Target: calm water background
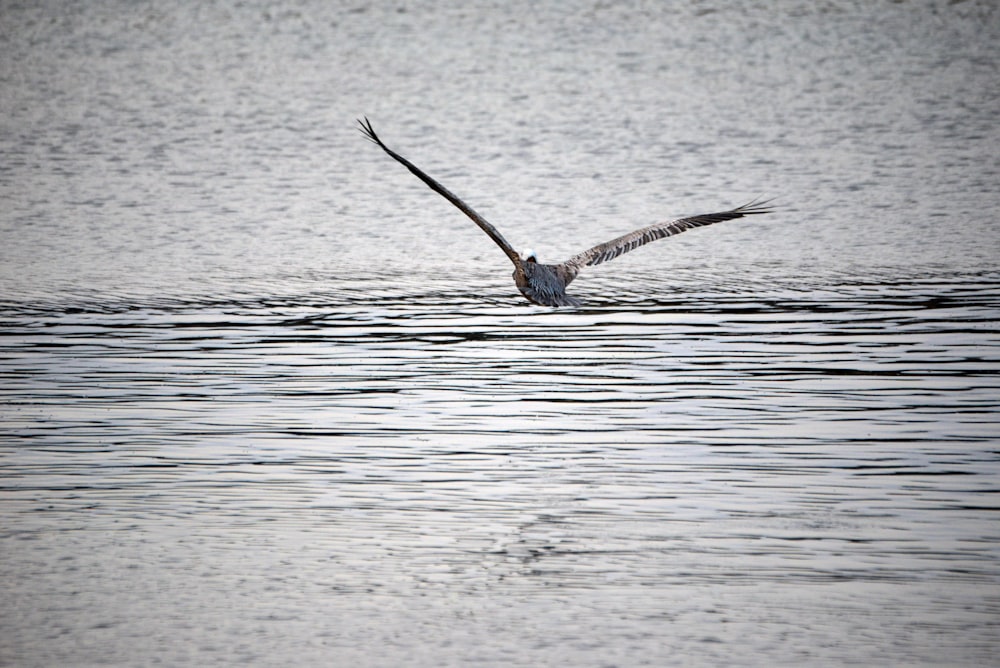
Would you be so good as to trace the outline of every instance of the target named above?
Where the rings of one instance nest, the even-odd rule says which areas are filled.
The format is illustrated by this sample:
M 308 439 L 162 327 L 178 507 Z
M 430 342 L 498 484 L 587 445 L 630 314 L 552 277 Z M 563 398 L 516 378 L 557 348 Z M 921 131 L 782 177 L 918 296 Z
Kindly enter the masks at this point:
M 349 3 L 0 3 L 0 499 L 0 665 L 396 665 L 991 665 L 1000 651 L 1000 269 L 999 14 L 991 2 L 651 3 L 611 3 Z M 520 246 L 553 261 L 651 221 L 726 208 L 764 194 L 780 197 L 778 213 L 690 232 L 593 269 L 572 286 L 586 307 L 559 311 L 527 305 L 514 290 L 506 258 L 469 221 L 367 142 L 351 126 L 366 113 L 388 142 L 459 193 Z

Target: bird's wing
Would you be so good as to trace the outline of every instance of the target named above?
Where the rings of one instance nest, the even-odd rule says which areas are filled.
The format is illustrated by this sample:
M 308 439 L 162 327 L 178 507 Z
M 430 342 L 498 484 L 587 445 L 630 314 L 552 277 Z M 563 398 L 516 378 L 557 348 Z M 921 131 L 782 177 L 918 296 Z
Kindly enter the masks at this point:
M 768 213 L 773 210 L 767 203 L 755 200 L 744 205 L 728 211 L 705 214 L 655 224 L 639 229 L 587 250 L 572 257 L 564 264 L 579 268 L 595 265 L 611 260 L 623 254 L 653 241 L 678 234 L 692 228 L 698 227 L 751 215 Z
M 499 232 L 494 226 L 455 195 L 408 160 L 387 147 L 377 135 L 368 119 L 358 120 L 361 130 L 365 137 L 383 149 L 386 153 L 404 166 L 433 190 L 445 198 L 471 219 L 500 247 L 516 266 L 521 262 L 518 254 L 511 245 Z

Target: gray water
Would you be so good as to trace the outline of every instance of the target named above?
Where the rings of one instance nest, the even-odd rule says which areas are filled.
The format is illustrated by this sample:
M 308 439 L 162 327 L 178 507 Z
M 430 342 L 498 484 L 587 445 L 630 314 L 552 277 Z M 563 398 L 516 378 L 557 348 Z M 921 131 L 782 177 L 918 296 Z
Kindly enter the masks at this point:
M 987 2 L 653 3 L 515 5 L 506 3 L 364 4 L 323 3 L 0 5 L 0 496 L 0 665 L 45 665 L 992 665 L 1000 648 L 1000 268 L 999 15 Z M 527 304 L 514 289 L 506 257 L 469 221 L 360 136 L 352 123 L 367 114 L 386 141 L 465 198 L 517 245 L 553 262 L 650 221 L 729 208 L 761 195 L 778 197 L 776 213 L 690 231 L 587 271 L 570 289 L 586 305 L 557 311 Z

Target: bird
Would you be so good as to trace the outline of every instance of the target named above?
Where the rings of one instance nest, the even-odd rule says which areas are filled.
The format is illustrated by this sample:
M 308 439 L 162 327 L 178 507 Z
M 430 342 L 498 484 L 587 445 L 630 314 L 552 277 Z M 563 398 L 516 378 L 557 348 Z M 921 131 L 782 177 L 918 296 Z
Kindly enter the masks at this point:
M 529 249 L 521 253 L 517 252 L 495 227 L 466 203 L 403 156 L 389 148 L 378 135 L 367 117 L 358 118 L 359 129 L 365 137 L 406 168 L 433 190 L 445 198 L 480 227 L 503 251 L 514 265 L 513 280 L 520 293 L 529 301 L 538 305 L 554 307 L 580 307 L 584 302 L 566 293 L 566 289 L 584 267 L 598 265 L 653 241 L 675 235 L 690 229 L 747 216 L 771 213 L 774 209 L 768 200 L 755 199 L 743 205 L 726 211 L 697 215 L 653 224 L 633 231 L 579 253 L 559 264 L 544 264 L 538 261 L 536 253 Z

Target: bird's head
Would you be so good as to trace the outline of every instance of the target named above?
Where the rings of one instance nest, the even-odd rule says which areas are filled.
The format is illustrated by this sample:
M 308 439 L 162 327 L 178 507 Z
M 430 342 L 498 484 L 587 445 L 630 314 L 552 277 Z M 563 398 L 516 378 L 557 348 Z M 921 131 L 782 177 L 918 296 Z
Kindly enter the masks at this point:
M 521 259 L 526 262 L 537 263 L 537 256 L 533 250 L 529 248 L 524 250 L 521 254 Z

